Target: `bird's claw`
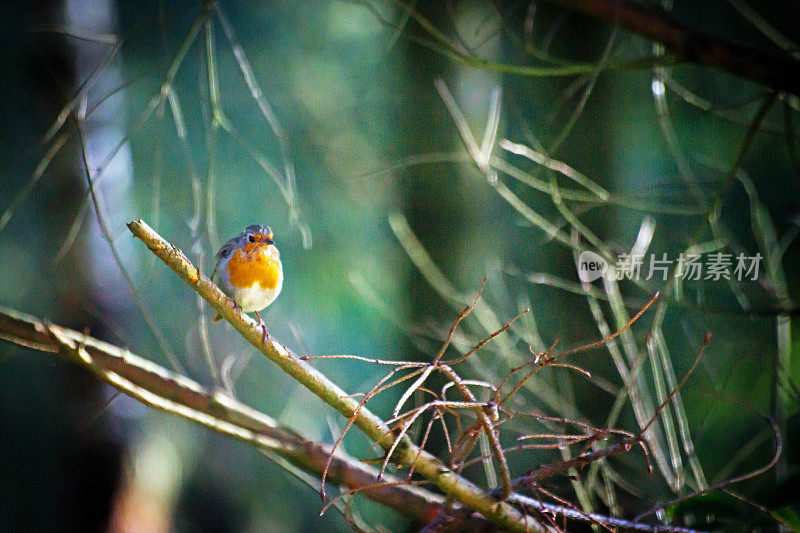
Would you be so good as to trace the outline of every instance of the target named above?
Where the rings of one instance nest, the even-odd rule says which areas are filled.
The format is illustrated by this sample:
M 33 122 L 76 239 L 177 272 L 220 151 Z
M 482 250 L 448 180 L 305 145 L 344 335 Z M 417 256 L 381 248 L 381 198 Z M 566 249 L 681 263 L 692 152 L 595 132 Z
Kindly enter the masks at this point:
M 259 326 L 262 330 L 262 344 L 266 344 L 267 340 L 269 337 L 265 323 L 258 313 L 259 312 L 255 312 L 255 314 L 259 321 Z

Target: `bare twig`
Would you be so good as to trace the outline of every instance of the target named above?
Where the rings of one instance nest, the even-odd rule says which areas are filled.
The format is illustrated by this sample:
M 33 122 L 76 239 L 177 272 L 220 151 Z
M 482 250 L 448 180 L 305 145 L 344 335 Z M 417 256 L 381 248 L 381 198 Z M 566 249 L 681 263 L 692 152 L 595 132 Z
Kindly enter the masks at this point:
M 347 355 L 326 357 L 331 358 L 352 359 L 370 362 L 381 365 L 392 364 L 396 367 L 364 396 L 359 405 L 359 410 L 376 394 L 413 377 L 419 376 L 402 394 L 392 413 L 393 418 L 387 422 L 393 431 L 394 439 L 384 459 L 379 476 L 382 476 L 393 454 L 417 419 L 431 408 L 435 413 L 419 447 L 422 450 L 433 422 L 443 412 L 455 413 L 455 409 L 470 409 L 480 422 L 459 438 L 459 452 L 455 455 L 451 453 L 450 465 L 461 464 L 474 447 L 480 429 L 485 433 L 494 456 L 498 463 L 503 483 L 503 498 L 507 497 L 511 490 L 511 477 L 497 431 L 499 416 L 497 410 L 491 403 L 479 402 L 467 386 L 474 385 L 490 388 L 497 393 L 492 385 L 482 381 L 464 380 L 453 370 L 452 365 L 462 362 L 498 335 L 508 330 L 515 321 L 528 311 L 527 309 L 481 340 L 462 356 L 452 361 L 442 361 L 444 354 L 450 345 L 460 323 L 476 308 L 486 283 L 486 279 L 470 304 L 461 311 L 451 326 L 442 346 L 430 363 L 419 363 L 407 361 L 388 361 Z M 399 415 L 406 402 L 417 391 L 425 392 L 438 399 Z M 450 381 L 442 388 L 441 397 L 423 386 L 434 371 L 443 373 Z M 453 385 L 461 394 L 463 401 L 447 401 L 444 392 Z M 397 371 L 417 368 L 412 372 L 383 386 Z M 348 424 L 334 446 L 334 451 L 354 422 L 354 415 L 348 419 Z M 450 441 L 446 424 L 442 421 L 446 437 Z M 323 483 L 321 494 L 324 500 L 325 492 Z M 415 463 L 412 463 L 409 475 L 413 472 Z
M 702 490 L 698 490 L 667 502 L 662 503 L 637 516 L 636 521 L 655 513 L 660 510 L 695 497 L 712 491 L 723 490 L 730 485 L 762 475 L 774 467 L 778 462 L 782 454 L 782 439 L 780 430 L 775 420 L 770 416 L 764 416 L 765 420 L 769 423 L 773 432 L 775 440 L 775 451 L 771 460 L 763 466 L 752 471 L 733 478 L 727 479 L 711 485 Z

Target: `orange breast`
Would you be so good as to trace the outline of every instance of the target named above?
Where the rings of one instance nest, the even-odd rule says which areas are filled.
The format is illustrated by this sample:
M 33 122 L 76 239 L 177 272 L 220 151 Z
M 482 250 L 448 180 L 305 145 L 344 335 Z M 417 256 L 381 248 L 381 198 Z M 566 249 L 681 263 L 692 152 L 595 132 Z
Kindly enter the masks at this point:
M 280 261 L 270 253 L 269 246 L 262 243 L 249 243 L 241 250 L 236 250 L 231 257 L 226 265 L 229 275 L 231 284 L 240 288 L 248 288 L 258 282 L 262 288 L 271 290 L 276 288 L 281 270 Z

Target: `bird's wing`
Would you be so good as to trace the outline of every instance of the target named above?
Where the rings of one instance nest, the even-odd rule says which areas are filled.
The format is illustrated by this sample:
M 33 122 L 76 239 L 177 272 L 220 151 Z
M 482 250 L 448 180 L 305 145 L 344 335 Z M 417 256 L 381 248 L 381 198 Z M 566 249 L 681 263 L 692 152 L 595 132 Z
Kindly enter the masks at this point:
M 238 243 L 242 236 L 238 236 L 231 239 L 221 247 L 217 254 L 217 260 L 216 264 L 212 273 L 211 279 L 215 280 L 217 275 L 220 263 L 223 258 L 227 258 L 236 247 Z

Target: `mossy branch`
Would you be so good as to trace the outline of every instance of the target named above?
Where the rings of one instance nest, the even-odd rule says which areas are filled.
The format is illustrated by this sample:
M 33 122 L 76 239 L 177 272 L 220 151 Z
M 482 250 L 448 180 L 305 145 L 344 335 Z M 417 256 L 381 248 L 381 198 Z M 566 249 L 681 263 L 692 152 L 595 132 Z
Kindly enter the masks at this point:
M 129 222 L 128 226 L 134 235 L 145 243 L 152 252 L 180 276 L 249 342 L 289 375 L 347 418 L 353 418 L 355 424 L 374 442 L 386 450 L 391 448 L 396 437 L 388 428 L 384 422 L 322 374 L 271 337 L 262 343 L 262 332 L 255 321 L 235 307 L 232 301 L 205 275 L 198 270 L 181 251 L 166 241 L 142 220 Z M 414 466 L 414 471 L 429 480 L 450 497 L 481 514 L 496 524 L 512 531 L 546 531 L 542 525 L 521 513 L 513 506 L 506 502 L 496 500 L 472 483 L 457 474 L 433 456 L 413 444 L 410 439 L 404 438 L 393 454 L 393 461 L 401 466 Z

